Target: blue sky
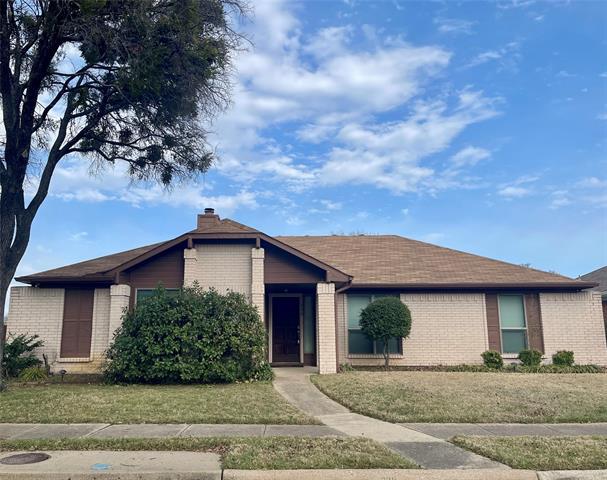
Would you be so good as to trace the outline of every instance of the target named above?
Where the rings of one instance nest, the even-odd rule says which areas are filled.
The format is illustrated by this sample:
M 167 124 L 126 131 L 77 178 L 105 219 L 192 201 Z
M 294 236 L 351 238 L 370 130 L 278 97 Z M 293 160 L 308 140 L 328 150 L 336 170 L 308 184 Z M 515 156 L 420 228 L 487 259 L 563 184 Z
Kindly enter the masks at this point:
M 74 157 L 63 162 L 53 182 L 50 195 L 34 223 L 30 245 L 17 274 L 26 274 L 171 238 L 195 226 L 195 215 L 206 207 L 270 234 L 393 233 L 574 277 L 607 264 L 607 35 L 607 5 L 603 2 L 411 2 L 340 1 L 257 2 L 250 22 L 242 26 L 254 45 L 237 56 L 233 105 L 210 126 L 220 160 L 199 182 L 175 186 L 169 193 L 154 185 L 129 184 L 120 167 L 90 175 L 88 162 Z

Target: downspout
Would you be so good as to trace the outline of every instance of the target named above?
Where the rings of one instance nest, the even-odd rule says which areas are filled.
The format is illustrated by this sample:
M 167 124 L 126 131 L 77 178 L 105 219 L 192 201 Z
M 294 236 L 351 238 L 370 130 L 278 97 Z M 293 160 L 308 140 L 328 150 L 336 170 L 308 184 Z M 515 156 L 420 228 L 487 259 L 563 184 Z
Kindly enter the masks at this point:
M 336 370 L 338 374 L 339 372 L 339 335 L 338 314 L 337 316 L 338 308 L 338 295 L 351 287 L 352 280 L 351 277 L 347 284 L 343 286 L 335 291 L 334 303 L 335 319 L 336 352 Z M 344 313 L 345 316 L 345 310 Z

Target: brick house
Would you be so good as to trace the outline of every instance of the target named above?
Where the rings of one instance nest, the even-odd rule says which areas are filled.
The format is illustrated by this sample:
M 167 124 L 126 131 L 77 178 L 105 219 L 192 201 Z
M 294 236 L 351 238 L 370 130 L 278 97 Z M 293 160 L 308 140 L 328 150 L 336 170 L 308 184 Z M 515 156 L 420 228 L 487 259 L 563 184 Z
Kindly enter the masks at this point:
M 584 281 L 593 282 L 596 286 L 592 290 L 597 292 L 601 295 L 602 301 L 603 319 L 604 317 L 605 328 L 607 331 L 607 266 L 605 266 L 586 274 L 580 276 L 579 278 Z
M 198 216 L 197 228 L 169 241 L 130 250 L 23 277 L 16 280 L 31 285 L 12 287 L 7 327 L 9 334 L 37 333 L 45 342 L 43 349 L 55 369 L 65 369 L 69 372 L 97 372 L 125 308 L 131 308 L 161 283 L 168 291 L 197 282 L 201 287 L 241 292 L 257 307 L 268 331 L 268 361 L 278 365 L 316 365 L 321 373 L 334 373 L 341 362 L 357 365 L 380 365 L 382 347 L 360 332 L 359 313 L 372 299 L 388 295 L 397 296 L 411 308 L 413 322 L 411 336 L 405 340 L 393 339 L 389 345 L 394 365 L 417 366 L 480 363 L 480 354 L 487 349 L 501 350 L 506 358 L 514 358 L 521 349 L 529 347 L 543 351 L 547 357 L 559 349 L 574 350 L 577 363 L 607 364 L 607 349 L 600 294 L 589 290 L 596 284 L 536 270 L 392 235 L 271 237 L 255 229 L 216 215 L 211 208 Z

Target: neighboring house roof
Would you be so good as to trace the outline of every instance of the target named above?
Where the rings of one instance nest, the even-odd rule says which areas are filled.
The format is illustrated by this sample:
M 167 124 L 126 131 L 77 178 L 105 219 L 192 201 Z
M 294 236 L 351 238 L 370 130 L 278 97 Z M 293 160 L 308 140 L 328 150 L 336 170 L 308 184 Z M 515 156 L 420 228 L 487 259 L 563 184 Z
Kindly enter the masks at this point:
M 183 242 L 207 238 L 248 238 L 269 243 L 326 270 L 328 277 L 343 282 L 352 281 L 352 286 L 390 286 L 471 288 L 498 287 L 573 288 L 579 289 L 593 286 L 595 284 L 454 250 L 394 235 L 318 236 L 286 236 L 270 237 L 257 230 L 229 219 L 221 219 L 211 211 L 205 211 L 205 215 L 199 215 L 197 228 L 174 239 L 26 276 L 18 277 L 18 281 L 34 284 L 46 282 L 75 281 L 111 281 L 116 273 L 129 268 Z
M 351 236 L 278 236 L 277 239 L 313 256 L 329 263 L 353 276 L 353 285 L 393 285 L 413 286 L 417 285 L 482 286 L 518 285 L 557 286 L 581 286 L 582 282 L 560 275 L 541 271 L 443 247 L 395 235 L 357 235 Z
M 607 295 L 607 266 L 598 269 L 584 275 L 581 275 L 579 279 L 590 282 L 594 282 L 598 284 L 594 289 L 600 292 L 604 295 Z

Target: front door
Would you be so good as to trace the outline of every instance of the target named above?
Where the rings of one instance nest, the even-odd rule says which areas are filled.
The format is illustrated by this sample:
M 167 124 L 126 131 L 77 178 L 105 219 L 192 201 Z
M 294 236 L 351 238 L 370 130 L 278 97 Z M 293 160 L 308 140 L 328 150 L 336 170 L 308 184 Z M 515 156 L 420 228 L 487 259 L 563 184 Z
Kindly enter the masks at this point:
M 300 362 L 300 297 L 278 296 L 272 298 L 272 362 Z

